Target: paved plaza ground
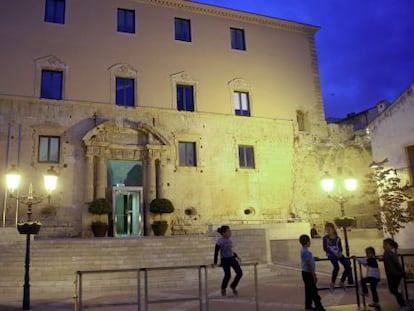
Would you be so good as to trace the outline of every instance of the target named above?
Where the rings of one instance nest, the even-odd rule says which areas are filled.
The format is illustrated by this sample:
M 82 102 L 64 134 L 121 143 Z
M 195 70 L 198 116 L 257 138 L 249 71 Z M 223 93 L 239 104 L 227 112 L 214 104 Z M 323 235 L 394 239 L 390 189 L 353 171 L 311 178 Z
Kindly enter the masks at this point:
M 277 275 L 270 273 L 266 275 L 259 275 L 259 311 L 295 311 L 304 310 L 303 286 L 299 272 L 290 271 L 287 275 Z M 247 274 L 240 284 L 239 296 L 235 297 L 230 294 L 226 297 L 221 297 L 219 290 L 219 274 L 209 281 L 209 298 L 210 296 L 209 310 L 218 311 L 253 311 L 257 309 L 254 298 L 254 279 L 252 274 Z M 137 310 L 137 306 L 130 305 L 116 306 L 110 304 L 133 302 L 133 295 L 87 295 L 86 287 L 84 310 L 103 311 L 128 311 Z M 357 309 L 354 287 L 345 291 L 338 289 L 333 292 L 325 291 L 320 292 L 323 303 L 329 311 L 374 310 L 370 307 Z M 72 299 L 55 299 L 51 297 L 45 301 L 32 296 L 32 310 L 39 311 L 63 311 L 74 310 L 74 304 Z M 149 292 L 149 300 L 164 299 L 171 299 L 198 295 L 198 287 L 190 288 L 181 288 L 179 283 L 175 288 L 167 289 L 154 289 Z M 195 311 L 200 309 L 197 301 L 190 301 L 166 304 L 150 304 L 149 311 Z M 387 311 L 399 310 L 393 297 L 388 292 L 385 282 L 379 285 L 379 294 L 382 304 L 382 310 Z M 7 311 L 20 310 L 21 301 L 17 301 L 4 304 L 0 303 L 0 311 Z M 320 280 L 320 286 L 324 286 L 330 282 L 326 273 L 319 276 Z M 413 286 L 409 293 L 414 296 Z

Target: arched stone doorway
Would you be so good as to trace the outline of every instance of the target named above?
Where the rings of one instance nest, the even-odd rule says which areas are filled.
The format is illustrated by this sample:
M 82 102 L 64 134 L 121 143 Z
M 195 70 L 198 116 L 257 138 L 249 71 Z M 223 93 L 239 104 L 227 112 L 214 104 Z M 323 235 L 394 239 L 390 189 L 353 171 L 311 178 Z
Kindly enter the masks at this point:
M 82 138 L 86 149 L 85 192 L 85 202 L 90 202 L 97 198 L 104 198 L 110 196 L 112 186 L 110 178 L 108 178 L 108 163 L 118 161 L 135 161 L 140 164 L 142 170 L 139 176 L 142 176 L 145 230 L 146 235 L 150 234 L 149 213 L 149 204 L 155 197 L 163 197 L 163 173 L 165 160 L 167 156 L 170 144 L 159 132 L 149 125 L 131 121 L 123 120 L 122 122 L 108 121 L 101 124 L 92 129 Z M 87 211 L 85 211 L 82 218 L 88 219 Z M 131 177 L 126 174 L 125 180 Z M 84 223 L 84 228 L 88 225 Z

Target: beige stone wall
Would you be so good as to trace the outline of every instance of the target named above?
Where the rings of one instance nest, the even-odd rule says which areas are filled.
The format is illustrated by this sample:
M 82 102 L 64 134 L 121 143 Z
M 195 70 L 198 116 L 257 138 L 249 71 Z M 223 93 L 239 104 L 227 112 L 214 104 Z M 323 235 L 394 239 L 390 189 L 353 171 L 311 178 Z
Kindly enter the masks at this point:
M 313 35 L 317 28 L 310 26 L 247 14 L 181 1 L 121 1 L 109 0 L 71 1 L 66 8 L 66 21 L 64 25 L 44 22 L 44 1 L 31 1 L 17 0 L 10 3 L 2 2 L 0 6 L 0 16 L 3 26 L 0 30 L 0 36 L 5 44 L 0 45 L 0 67 L 2 71 L 0 78 L 0 94 L 33 97 L 39 97 L 40 65 L 56 65 L 56 59 L 51 62 L 43 58 L 50 56 L 56 57 L 60 67 L 64 72 L 64 98 L 68 100 L 105 103 L 113 102 L 114 90 L 111 81 L 111 70 L 115 64 L 123 64 L 137 73 L 137 106 L 165 109 L 176 109 L 172 80 L 176 74 L 184 73 L 186 79 L 196 84 L 196 111 L 220 114 L 234 114 L 231 91 L 229 85 L 235 79 L 241 79 L 251 92 L 252 115 L 259 117 L 295 120 L 297 110 L 309 112 L 311 125 L 318 131 L 323 118 L 323 110 L 320 94 L 317 63 Z M 118 7 L 136 10 L 136 33 L 131 35 L 116 32 L 116 11 Z M 174 41 L 174 17 L 190 18 L 192 27 L 192 43 Z M 237 51 L 230 48 L 230 27 L 245 29 L 247 51 Z M 18 11 L 19 27 L 15 26 Z
M 328 138 L 306 134 L 299 134 L 295 140 L 295 167 L 293 173 L 293 180 L 294 196 L 290 207 L 291 211 L 297 215 L 321 226 L 327 221 L 332 221 L 334 217 L 340 216 L 340 208 L 339 204 L 328 198 L 320 186 L 320 180 L 326 171 L 336 179 L 349 176 L 357 178 L 359 185 L 358 190 L 351 194 L 345 194 L 350 198 L 345 204 L 345 215 L 357 217 L 357 226 L 374 226 L 373 214 L 377 207 L 375 197 L 367 193 L 366 176 L 369 172 L 369 164 L 372 158 L 368 137 L 363 133 L 353 132 L 352 128 L 335 125 L 329 125 L 329 134 Z
M 22 125 L 20 164 L 25 176 L 25 187 L 31 179 L 37 191 L 41 186 L 41 175 L 49 165 L 37 163 L 37 136 L 51 130 L 60 131 L 62 139 L 61 162 L 57 168 L 60 174 L 58 188 L 51 201 L 52 208 L 44 208 L 45 204 L 35 208 L 35 216 L 46 221 L 44 234 L 69 236 L 87 232 L 91 218 L 86 211 L 87 175 L 85 153 L 82 138 L 95 127 L 94 112 L 99 116 L 97 122 L 121 118 L 154 127 L 166 140 L 168 145 L 162 155 L 163 167 L 162 196 L 172 199 L 177 211 L 171 215 L 171 220 L 187 219 L 183 212 L 187 208 L 195 208 L 197 216 L 188 222 L 191 228 L 184 233 L 205 233 L 209 224 L 236 223 L 268 223 L 274 221 L 287 221 L 292 212 L 302 219 L 320 223 L 339 213 L 339 209 L 322 194 L 319 188 L 319 180 L 325 170 L 331 170 L 338 166 L 349 169 L 362 179 L 370 161 L 369 150 L 354 139 L 341 143 L 317 136 L 295 132 L 295 125 L 292 121 L 257 118 L 241 118 L 223 115 L 183 113 L 173 111 L 144 108 L 136 110 L 109 105 L 72 102 L 41 101 L 36 99 L 1 97 L 0 114 L 3 118 L 1 140 L 2 146 L 6 144 L 5 137 L 8 124 L 12 124 L 11 161 L 16 160 L 18 145 L 17 137 L 18 124 Z M 178 165 L 177 144 L 180 140 L 197 142 L 197 167 L 182 167 Z M 255 146 L 256 170 L 239 168 L 237 147 L 241 143 Z M 369 213 L 364 203 L 366 198 L 358 194 L 349 203 L 346 210 L 353 214 L 362 215 Z M 255 212 L 248 216 L 244 215 L 244 209 L 252 208 Z M 339 140 L 345 139 L 338 134 L 331 134 Z M 1 163 L 5 162 L 5 154 L 1 153 Z M 9 218 L 15 212 L 11 207 Z
M 8 164 L 5 152 L 0 152 L 0 169 L 3 173 L 12 163 L 17 163 L 25 174 L 24 187 L 32 180 L 36 190 L 40 191 L 41 175 L 50 165 L 37 163 L 38 135 L 57 135 L 61 137 L 61 158 L 57 169 L 60 175 L 58 188 L 50 203 L 36 206 L 35 216 L 45 221 L 43 235 L 67 236 L 88 235 L 91 218 L 87 211 L 86 202 L 105 193 L 105 162 L 112 158 L 139 159 L 145 162 L 144 201 L 146 208 L 157 192 L 173 201 L 177 211 L 169 217 L 176 225 L 177 233 L 205 233 L 209 224 L 236 223 L 269 223 L 291 220 L 293 212 L 299 219 L 321 222 L 337 214 L 337 210 L 320 192 L 318 185 L 324 170 L 333 170 L 341 165 L 362 179 L 370 160 L 370 152 L 359 137 L 354 138 L 349 130 L 327 128 L 324 118 L 314 37 L 317 27 L 181 1 L 144 0 L 140 1 L 92 0 L 87 1 L 75 0 L 67 3 L 65 25 L 44 23 L 44 1 L 0 2 L 0 38 L 8 44 L 0 44 L 0 150 L 6 151 L 10 129 L 10 151 Z M 114 79 L 117 72 L 135 76 L 137 81 L 137 107 L 125 108 L 114 105 Z M 41 68 L 57 68 L 64 71 L 63 101 L 39 99 Z M 177 81 L 186 81 L 195 85 L 196 112 L 176 112 L 174 88 Z M 116 33 L 116 11 L 118 7 L 136 10 L 136 35 Z M 197 167 L 179 167 L 177 156 L 177 145 L 180 140 L 197 142 Z M 231 91 L 241 88 L 250 92 L 252 118 L 235 117 Z M 174 17 L 191 18 L 193 42 L 186 43 L 173 40 Z M 252 170 L 238 168 L 238 144 L 254 145 L 256 169 Z M 244 28 L 246 34 L 247 52 L 230 49 L 230 27 Z M 143 135 L 143 142 L 133 146 L 107 140 L 110 133 Z M 353 213 L 369 214 L 364 197 L 359 195 L 346 206 Z M 160 160 L 163 179 L 156 185 L 154 179 L 154 160 Z M 14 203 L 10 200 L 6 203 L 9 222 L 14 218 Z M 304 131 L 299 132 L 296 116 L 298 110 L 304 117 Z M 184 215 L 185 208 L 194 208 L 198 216 L 190 218 Z M 246 209 L 253 211 L 248 217 L 243 213 Z M 16 11 L 19 21 L 16 27 Z

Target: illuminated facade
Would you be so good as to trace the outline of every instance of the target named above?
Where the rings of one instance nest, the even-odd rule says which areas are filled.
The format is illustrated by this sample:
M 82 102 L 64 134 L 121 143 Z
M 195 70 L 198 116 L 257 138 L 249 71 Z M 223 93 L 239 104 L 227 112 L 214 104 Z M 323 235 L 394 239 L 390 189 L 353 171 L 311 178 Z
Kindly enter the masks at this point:
M 170 216 L 174 233 L 205 232 L 208 224 L 233 223 L 259 223 L 285 220 L 292 217 L 325 219 L 331 212 L 321 208 L 327 202 L 315 187 L 324 169 L 335 163 L 336 155 L 349 156 L 344 162 L 362 175 L 371 156 L 365 145 L 352 140 L 350 132 L 336 133 L 337 127 L 328 128 L 324 119 L 314 38 L 318 27 L 178 0 L 72 0 L 38 0 L 32 1 L 16 0 L 0 4 L 1 27 L 0 32 L 0 118 L 1 138 L 0 168 L 2 173 L 12 164 L 17 164 L 27 177 L 34 180 L 52 164 L 60 171 L 58 190 L 50 205 L 40 206 L 35 213 L 45 224 L 41 234 L 60 236 L 89 235 L 92 216 L 87 213 L 87 203 L 96 198 L 109 197 L 114 203 L 114 235 L 140 235 L 149 228 L 152 216 L 148 212 L 149 201 L 157 197 L 170 198 L 177 210 Z M 4 200 L 8 222 L 13 221 L 14 203 Z M 346 150 L 332 146 L 345 145 Z

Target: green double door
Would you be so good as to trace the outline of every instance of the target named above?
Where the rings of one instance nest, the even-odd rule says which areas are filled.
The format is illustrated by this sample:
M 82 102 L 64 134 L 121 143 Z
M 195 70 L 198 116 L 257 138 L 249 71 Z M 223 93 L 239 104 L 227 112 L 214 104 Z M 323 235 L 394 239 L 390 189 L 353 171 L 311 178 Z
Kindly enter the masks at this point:
M 144 225 L 143 202 L 142 195 L 143 197 L 143 192 L 142 187 L 113 186 L 112 190 L 113 210 L 113 231 L 115 237 L 136 236 L 144 236 Z

